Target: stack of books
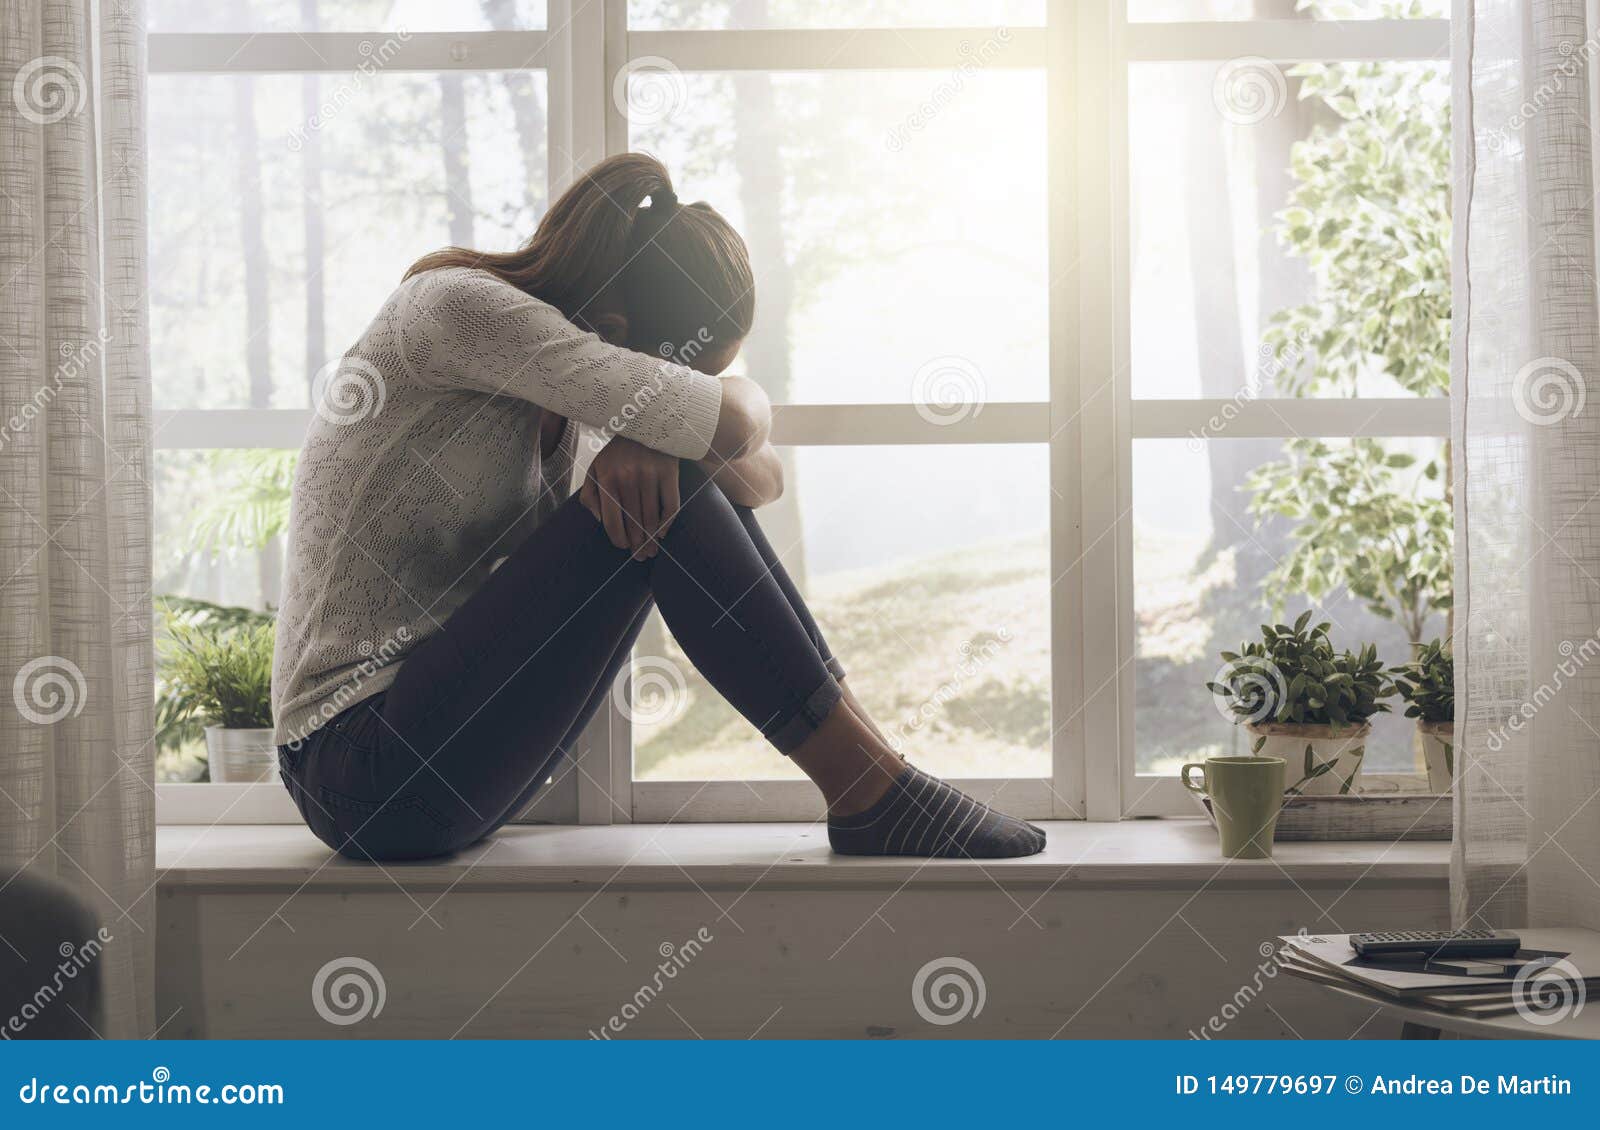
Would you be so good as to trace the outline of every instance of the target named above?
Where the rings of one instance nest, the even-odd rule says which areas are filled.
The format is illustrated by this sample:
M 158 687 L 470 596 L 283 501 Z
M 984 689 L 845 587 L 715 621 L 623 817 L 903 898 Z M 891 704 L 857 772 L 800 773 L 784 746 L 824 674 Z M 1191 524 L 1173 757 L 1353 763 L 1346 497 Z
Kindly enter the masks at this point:
M 1519 929 L 1522 947 L 1513 957 L 1467 962 L 1429 962 L 1420 957 L 1363 958 L 1355 953 L 1347 934 L 1281 936 L 1277 960 L 1285 971 L 1304 979 L 1358 993 L 1380 1003 L 1402 1003 L 1430 1007 L 1473 1018 L 1489 1018 L 1517 1013 L 1548 1024 L 1581 1009 L 1588 995 L 1600 993 L 1600 933 L 1583 929 Z

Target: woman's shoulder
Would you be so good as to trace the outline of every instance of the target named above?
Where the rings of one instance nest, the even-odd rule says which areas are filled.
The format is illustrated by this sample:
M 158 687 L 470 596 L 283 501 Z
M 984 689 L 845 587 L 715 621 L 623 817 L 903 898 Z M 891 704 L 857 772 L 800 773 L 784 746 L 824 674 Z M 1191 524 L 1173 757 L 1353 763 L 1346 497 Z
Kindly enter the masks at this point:
M 524 307 L 550 307 L 487 269 L 467 266 L 442 266 L 421 271 L 405 279 L 397 293 L 439 304 L 475 304 L 481 306 L 514 305 Z

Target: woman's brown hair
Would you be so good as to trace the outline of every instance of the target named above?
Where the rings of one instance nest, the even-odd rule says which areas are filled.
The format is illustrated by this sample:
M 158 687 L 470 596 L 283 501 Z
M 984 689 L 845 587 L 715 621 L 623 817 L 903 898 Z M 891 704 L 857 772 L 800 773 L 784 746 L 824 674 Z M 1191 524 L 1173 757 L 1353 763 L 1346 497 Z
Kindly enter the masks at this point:
M 443 266 L 481 268 L 560 310 L 568 319 L 584 326 L 602 296 L 616 290 L 628 319 L 629 347 L 666 356 L 725 345 L 748 335 L 754 319 L 754 279 L 744 241 L 723 217 L 706 203 L 679 204 L 665 166 L 647 154 L 627 153 L 606 159 L 585 173 L 548 209 L 528 243 L 513 252 L 492 253 L 451 246 L 423 257 L 410 268 L 406 277 Z

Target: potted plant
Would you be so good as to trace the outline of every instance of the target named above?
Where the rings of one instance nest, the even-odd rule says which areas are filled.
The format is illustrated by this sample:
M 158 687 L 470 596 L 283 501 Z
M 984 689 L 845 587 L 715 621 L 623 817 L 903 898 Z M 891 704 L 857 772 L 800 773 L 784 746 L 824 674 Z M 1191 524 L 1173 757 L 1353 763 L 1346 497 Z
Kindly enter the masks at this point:
M 1208 685 L 1223 711 L 1252 735 L 1251 754 L 1284 758 L 1289 764 L 1287 795 L 1349 794 L 1357 790 L 1372 715 L 1389 710 L 1383 699 L 1393 693 L 1373 644 L 1357 652 L 1335 652 L 1328 635 L 1329 623 L 1308 627 L 1311 613 L 1305 612 L 1291 625 L 1262 626 L 1262 640 L 1243 644 L 1239 652 L 1221 652 L 1225 666 Z
M 1404 714 L 1416 720 L 1431 792 L 1444 794 L 1452 789 L 1454 774 L 1454 696 L 1453 656 L 1437 637 L 1429 643 L 1418 645 L 1412 661 L 1390 671 L 1395 689 L 1407 704 Z
M 158 710 L 159 730 L 198 721 L 204 724 L 210 780 L 225 783 L 271 780 L 276 770 L 276 748 L 273 742 L 270 692 L 274 635 L 272 622 L 243 625 L 186 622 L 169 616 L 162 645 L 161 695 Z

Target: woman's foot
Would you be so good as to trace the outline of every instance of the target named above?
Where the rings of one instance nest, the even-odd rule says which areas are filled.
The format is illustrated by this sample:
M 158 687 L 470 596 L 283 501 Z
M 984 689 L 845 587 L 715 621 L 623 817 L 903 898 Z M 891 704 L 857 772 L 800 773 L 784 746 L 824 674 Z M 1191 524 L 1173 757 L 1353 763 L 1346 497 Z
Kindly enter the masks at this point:
M 1033 855 L 1045 847 L 1045 833 L 1032 825 L 1000 813 L 909 764 L 881 798 L 865 810 L 846 816 L 830 816 L 828 823 L 829 838 L 834 852 L 850 855 L 901 855 L 940 858 L 1001 858 Z

